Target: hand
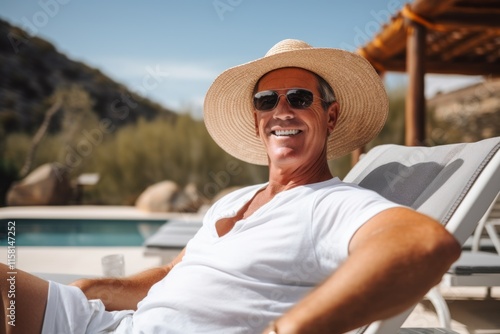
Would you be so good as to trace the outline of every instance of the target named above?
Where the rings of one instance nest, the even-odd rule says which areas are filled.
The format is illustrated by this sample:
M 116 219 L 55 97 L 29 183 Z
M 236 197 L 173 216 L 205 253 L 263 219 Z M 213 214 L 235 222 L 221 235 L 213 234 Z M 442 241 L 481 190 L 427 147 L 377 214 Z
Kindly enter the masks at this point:
M 80 288 L 85 295 L 89 300 L 94 299 L 98 299 L 103 302 L 107 310 L 115 310 L 128 309 L 132 306 L 135 310 L 135 304 L 124 306 L 122 298 L 124 294 L 126 279 L 104 278 L 91 279 L 85 278 L 71 283 L 70 285 Z
M 263 334 L 278 334 L 277 329 L 274 323 L 274 322 L 272 323 L 265 329 L 264 330 L 262 333 Z

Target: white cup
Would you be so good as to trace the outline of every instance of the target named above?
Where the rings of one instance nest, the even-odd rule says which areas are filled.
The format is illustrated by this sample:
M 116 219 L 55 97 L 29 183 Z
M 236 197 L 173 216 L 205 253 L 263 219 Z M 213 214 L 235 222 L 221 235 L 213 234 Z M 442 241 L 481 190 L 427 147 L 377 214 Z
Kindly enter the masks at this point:
M 125 271 L 124 254 L 112 254 L 103 257 L 101 259 L 103 275 L 106 277 L 125 277 Z

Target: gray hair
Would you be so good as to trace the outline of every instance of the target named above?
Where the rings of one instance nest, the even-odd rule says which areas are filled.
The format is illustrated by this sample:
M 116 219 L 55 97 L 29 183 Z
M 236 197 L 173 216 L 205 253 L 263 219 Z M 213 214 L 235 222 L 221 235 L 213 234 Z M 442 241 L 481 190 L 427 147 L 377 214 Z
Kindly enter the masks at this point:
M 320 76 L 315 73 L 310 72 L 314 74 L 318 82 L 318 90 L 320 94 L 320 97 L 322 101 L 322 106 L 325 111 L 326 111 L 331 104 L 336 101 L 336 98 L 333 90 L 329 83 L 324 79 Z

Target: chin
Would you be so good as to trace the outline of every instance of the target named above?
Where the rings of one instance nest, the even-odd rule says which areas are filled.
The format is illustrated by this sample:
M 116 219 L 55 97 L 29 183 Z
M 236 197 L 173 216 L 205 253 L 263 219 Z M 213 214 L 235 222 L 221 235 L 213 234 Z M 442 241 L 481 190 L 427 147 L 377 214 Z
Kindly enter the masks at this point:
M 302 164 L 304 161 L 303 156 L 299 156 L 296 154 L 286 153 L 288 154 L 276 154 L 272 156 L 270 156 L 270 161 L 274 164 L 294 164 L 292 163 Z

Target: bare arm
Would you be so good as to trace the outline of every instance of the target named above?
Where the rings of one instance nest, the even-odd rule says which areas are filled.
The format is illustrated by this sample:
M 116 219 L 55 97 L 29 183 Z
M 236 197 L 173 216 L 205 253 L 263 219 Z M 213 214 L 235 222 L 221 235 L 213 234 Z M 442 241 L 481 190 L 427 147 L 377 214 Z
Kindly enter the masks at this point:
M 276 322 L 280 334 L 299 333 L 343 333 L 380 319 L 384 319 L 400 313 L 419 301 L 431 287 L 437 284 L 450 265 L 459 257 L 460 247 L 453 236 L 444 229 L 441 225 L 430 218 L 405 208 L 394 208 L 382 212 L 374 217 L 356 232 L 349 245 L 350 256 L 342 266 L 329 278 Z
M 87 279 L 82 279 L 72 283 L 71 285 L 79 287 L 89 299 L 101 299 L 107 310 L 124 310 L 128 309 L 135 310 L 138 302 L 142 300 L 147 294 L 152 285 L 164 278 L 176 264 L 180 262 L 186 250 L 183 250 L 171 263 L 165 266 L 150 269 L 132 276 L 124 278 L 109 278 Z

